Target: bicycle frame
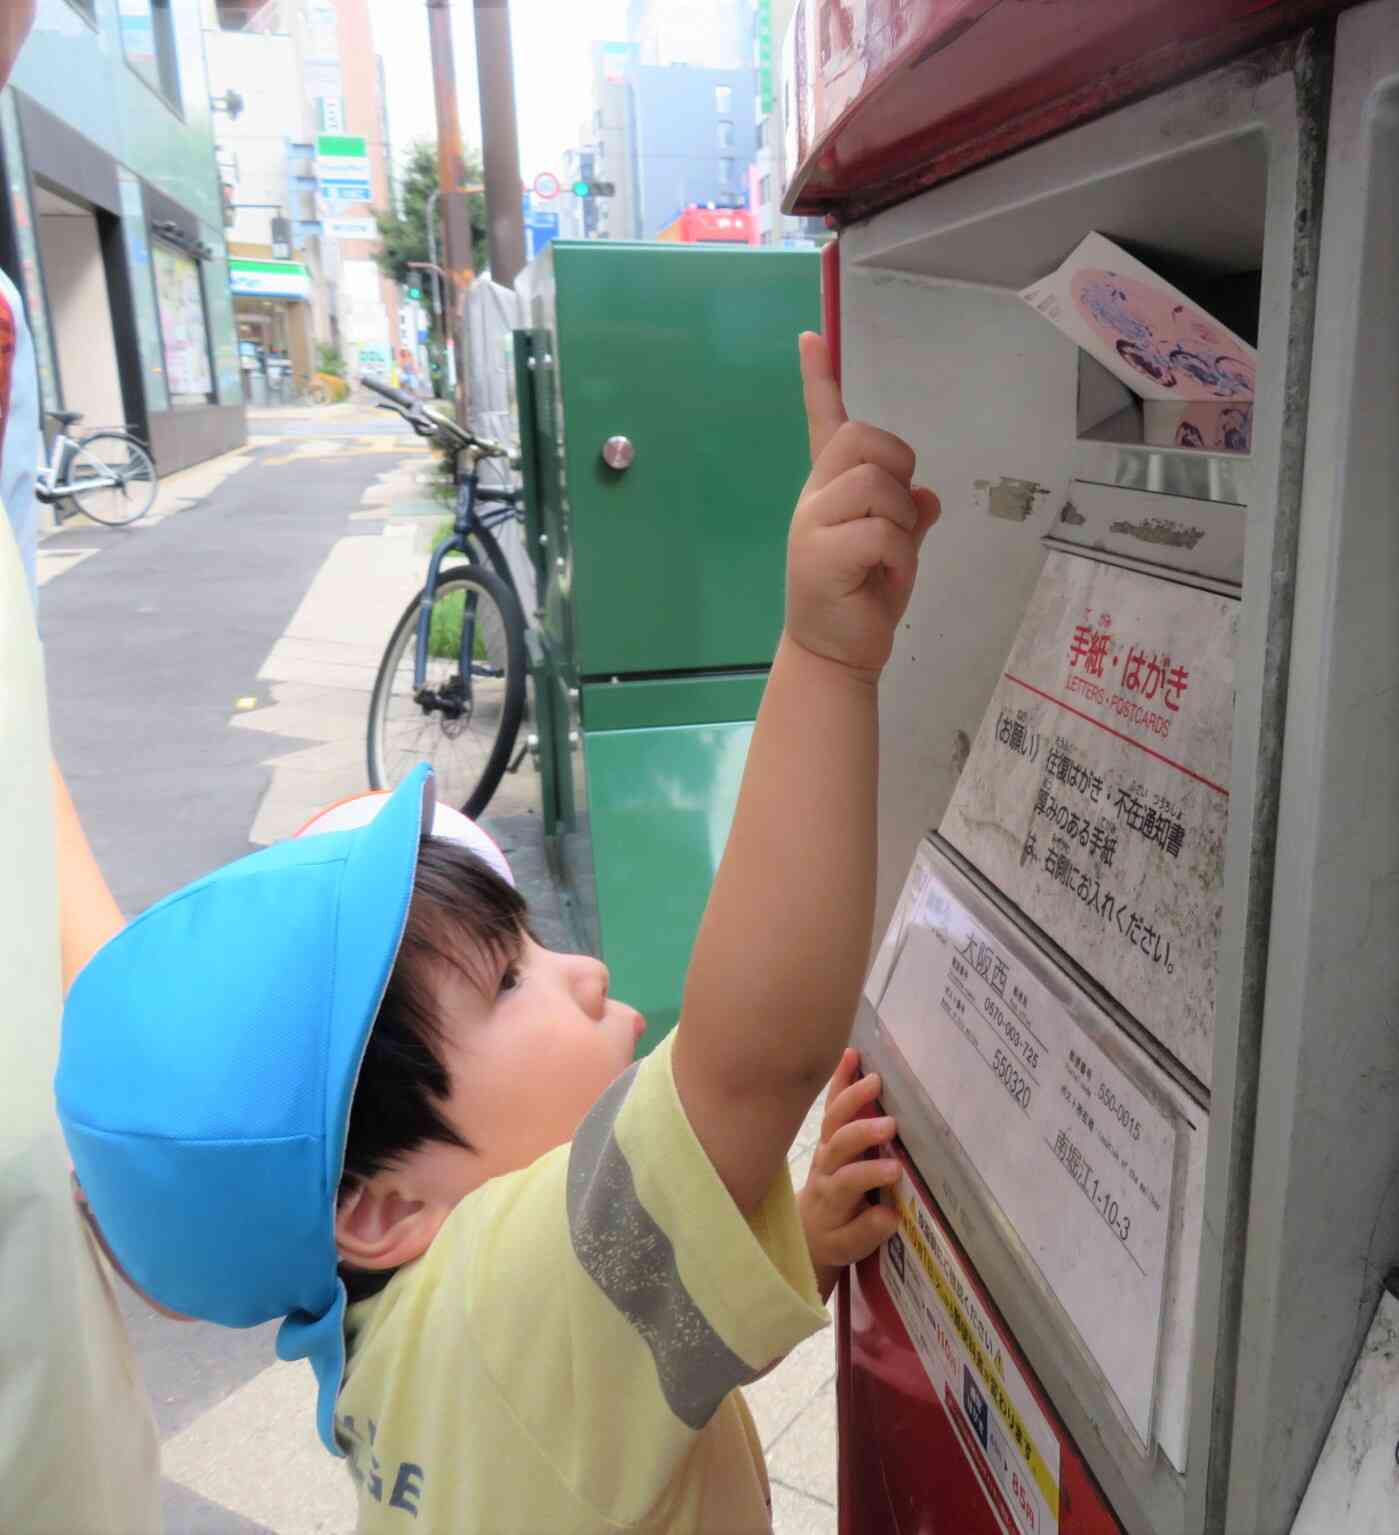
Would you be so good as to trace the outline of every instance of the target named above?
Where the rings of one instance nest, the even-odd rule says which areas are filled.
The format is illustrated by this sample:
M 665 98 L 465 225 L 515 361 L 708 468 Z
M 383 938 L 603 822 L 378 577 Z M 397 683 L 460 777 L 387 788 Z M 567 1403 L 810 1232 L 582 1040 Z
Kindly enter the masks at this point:
M 75 439 L 60 431 L 54 438 L 49 463 L 40 468 L 36 477 L 35 492 L 38 499 L 45 503 L 56 502 L 68 495 L 81 495 L 84 490 L 107 484 L 120 484 L 117 476 L 105 479 L 95 477 L 79 485 L 67 483 L 67 476 L 81 445 Z
M 468 542 L 473 535 L 480 538 L 494 572 L 517 598 L 519 593 L 509 567 L 489 534 L 492 527 L 516 515 L 522 493 L 515 489 L 479 488 L 479 466 L 482 459 L 510 459 L 509 451 L 501 444 L 478 437 L 425 409 L 421 401 L 367 376 L 360 381 L 382 398 L 381 408 L 390 409 L 407 421 L 419 435 L 455 444 L 454 478 L 459 488 L 452 535 L 433 550 L 419 602 L 413 689 L 420 706 L 427 709 L 441 700 L 428 700 L 426 682 L 432 610 L 445 560 L 452 552 L 471 553 Z M 464 705 L 471 707 L 475 615 L 473 602 L 464 611 L 459 659 Z M 500 504 L 501 512 L 482 518 L 476 511 L 477 499 Z M 463 458 L 468 466 L 464 474 L 460 471 Z
M 518 491 L 479 491 L 477 474 L 474 469 L 463 478 L 457 505 L 452 536 L 442 541 L 433 551 L 420 600 L 413 686 L 416 695 L 425 687 L 432 609 L 442 568 L 447 556 L 455 552 L 469 554 L 468 539 L 476 532 L 489 532 L 492 527 L 516 515 L 519 498 Z M 474 610 L 464 614 L 460 657 L 462 684 L 467 704 L 471 701 L 471 659 L 474 647 Z M 501 503 L 502 510 L 488 519 L 476 512 L 478 494 L 481 499 Z M 507 582 L 514 591 L 514 583 L 511 577 Z

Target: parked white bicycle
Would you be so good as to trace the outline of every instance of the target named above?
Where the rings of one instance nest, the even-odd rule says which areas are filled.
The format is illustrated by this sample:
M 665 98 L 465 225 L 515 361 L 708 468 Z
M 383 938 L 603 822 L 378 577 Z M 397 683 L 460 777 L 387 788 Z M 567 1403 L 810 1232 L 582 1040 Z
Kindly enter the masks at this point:
M 98 431 L 78 440 L 68 435 L 69 429 L 83 418 L 79 412 L 47 412 L 58 425 L 48 462 L 38 468 L 35 491 L 38 500 L 54 507 L 58 523 L 80 512 L 102 524 L 115 527 L 129 525 L 145 515 L 153 503 L 159 486 L 155 466 L 145 446 L 128 432 L 112 429 Z

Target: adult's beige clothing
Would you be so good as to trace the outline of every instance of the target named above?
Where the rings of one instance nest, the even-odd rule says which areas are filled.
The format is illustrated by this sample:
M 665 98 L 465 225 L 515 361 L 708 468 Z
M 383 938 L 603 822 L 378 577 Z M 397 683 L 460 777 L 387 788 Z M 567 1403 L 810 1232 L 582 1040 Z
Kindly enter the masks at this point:
M 70 1196 L 66 1154 L 52 1102 L 61 1015 L 61 990 L 52 788 L 42 660 L 30 596 L 9 522 L 0 509 L 0 889 L 0 1531 L 15 1535 L 155 1535 L 160 1530 L 158 1456 L 155 1429 L 111 1287 L 112 1281 Z

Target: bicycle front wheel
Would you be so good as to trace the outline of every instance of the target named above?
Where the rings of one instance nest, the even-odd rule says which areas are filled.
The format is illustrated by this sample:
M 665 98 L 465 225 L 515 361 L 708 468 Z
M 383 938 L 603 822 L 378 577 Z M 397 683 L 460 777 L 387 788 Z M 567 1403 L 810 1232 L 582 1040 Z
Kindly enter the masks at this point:
M 423 687 L 415 686 L 420 598 L 412 600 L 397 624 L 380 665 L 371 698 L 368 727 L 368 769 L 371 788 L 393 788 L 419 762 L 427 760 L 435 770 L 437 798 L 474 818 L 487 806 L 509 762 L 524 710 L 526 661 L 523 615 L 512 591 L 492 573 L 474 565 L 450 567 L 441 575 L 433 598 Z
M 99 432 L 80 440 L 68 469 L 68 508 L 107 526 L 125 526 L 144 516 L 153 503 L 158 489 L 155 465 L 143 445 L 123 432 Z

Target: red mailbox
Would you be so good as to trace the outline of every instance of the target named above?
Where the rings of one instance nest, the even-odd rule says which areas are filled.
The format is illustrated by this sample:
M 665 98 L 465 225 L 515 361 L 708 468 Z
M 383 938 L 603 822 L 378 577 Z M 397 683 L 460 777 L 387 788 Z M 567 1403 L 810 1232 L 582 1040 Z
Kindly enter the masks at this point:
M 899 1233 L 842 1286 L 839 1324 L 840 1522 L 847 1535 L 1268 1534 L 1291 1530 L 1399 1248 L 1395 923 L 1399 921 L 1398 692 L 1398 434 L 1399 0 L 798 0 L 783 50 L 789 213 L 827 215 L 839 238 L 824 256 L 825 312 L 850 410 L 910 440 L 945 507 L 881 694 L 880 942 L 854 1036 L 900 1123 Z M 1307 1530 L 1360 1527 L 1334 1473 Z

